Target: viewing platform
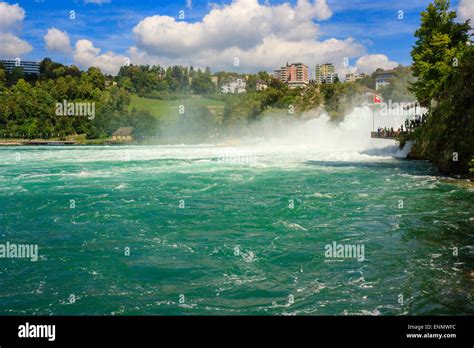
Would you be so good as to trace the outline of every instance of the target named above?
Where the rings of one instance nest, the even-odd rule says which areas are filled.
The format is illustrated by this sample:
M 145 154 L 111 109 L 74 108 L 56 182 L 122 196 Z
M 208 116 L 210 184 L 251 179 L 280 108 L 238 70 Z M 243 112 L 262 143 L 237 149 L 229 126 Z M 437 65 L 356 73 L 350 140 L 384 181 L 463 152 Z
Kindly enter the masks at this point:
M 397 132 L 389 133 L 389 134 L 382 132 L 381 133 L 375 132 L 371 132 L 371 138 L 383 139 L 396 140 L 396 137 L 400 134 Z

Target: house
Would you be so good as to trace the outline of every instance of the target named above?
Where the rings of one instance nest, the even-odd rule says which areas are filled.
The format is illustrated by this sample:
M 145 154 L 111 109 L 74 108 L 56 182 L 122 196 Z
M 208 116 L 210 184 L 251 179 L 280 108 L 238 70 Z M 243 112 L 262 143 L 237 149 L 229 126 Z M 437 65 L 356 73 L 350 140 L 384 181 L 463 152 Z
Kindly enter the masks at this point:
M 112 141 L 116 141 L 129 142 L 133 141 L 133 135 L 132 137 L 133 131 L 133 127 L 119 127 L 112 135 Z
M 261 80 L 257 80 L 256 83 L 256 91 L 262 91 L 268 88 L 268 85 L 266 81 Z
M 349 73 L 345 75 L 345 82 L 354 82 L 361 79 L 365 78 L 367 75 L 364 73 L 359 74 L 353 73 Z
M 237 80 L 221 86 L 221 92 L 225 94 L 230 93 L 245 93 L 246 91 L 246 82 L 241 79 L 237 79 Z
M 378 90 L 382 87 L 389 85 L 392 78 L 393 79 L 396 75 L 396 74 L 395 70 L 390 70 L 376 69 L 378 70 L 374 72 L 375 81 L 376 85 L 376 90 Z

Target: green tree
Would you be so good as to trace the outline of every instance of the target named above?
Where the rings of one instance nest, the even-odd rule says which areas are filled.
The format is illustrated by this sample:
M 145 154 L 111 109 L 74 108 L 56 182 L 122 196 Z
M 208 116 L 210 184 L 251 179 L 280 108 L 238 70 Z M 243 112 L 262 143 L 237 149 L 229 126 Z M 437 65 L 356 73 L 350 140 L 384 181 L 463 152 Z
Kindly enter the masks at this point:
M 199 69 L 198 72 L 194 77 L 192 80 L 191 84 L 191 88 L 194 94 L 205 94 L 213 92 L 215 90 L 215 86 L 213 82 L 212 83 L 211 75 L 206 73 L 202 73 Z
M 441 92 L 442 87 L 449 75 L 455 71 L 459 63 L 466 48 L 466 44 L 469 39 L 468 31 L 470 27 L 469 22 L 459 23 L 455 22 L 456 16 L 455 12 L 449 10 L 451 3 L 447 0 L 435 0 L 434 3 L 429 4 L 426 10 L 421 13 L 421 27 L 414 32 L 417 40 L 411 54 L 413 61 L 412 69 L 414 76 L 418 78 L 413 84 L 411 89 L 422 104 L 426 106 L 430 103 L 431 99 L 437 99 Z
M 0 68 L 0 91 L 4 88 L 6 81 L 6 71 L 4 69 Z
M 11 86 L 17 83 L 20 79 L 24 79 L 24 73 L 22 68 L 20 67 L 14 67 L 12 71 L 11 72 L 7 74 L 7 83 L 10 87 Z
M 414 75 L 419 78 L 411 87 L 419 101 L 423 104 L 429 106 L 426 123 L 412 135 L 416 141 L 411 151 L 416 155 L 429 159 L 444 173 L 469 175 L 469 163 L 474 155 L 474 48 L 467 44 L 470 27 L 469 22 L 459 23 L 455 22 L 456 15 L 453 11 L 449 11 L 449 1 L 441 0 L 436 0 L 422 14 L 421 27 L 415 32 L 418 39 L 412 51 Z

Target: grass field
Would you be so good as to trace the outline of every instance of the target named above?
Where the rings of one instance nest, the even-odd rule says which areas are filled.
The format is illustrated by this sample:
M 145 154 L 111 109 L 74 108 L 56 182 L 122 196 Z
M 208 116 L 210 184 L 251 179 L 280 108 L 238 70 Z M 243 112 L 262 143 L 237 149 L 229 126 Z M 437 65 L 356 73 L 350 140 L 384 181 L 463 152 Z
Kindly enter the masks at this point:
M 192 110 L 193 107 L 200 106 L 208 107 L 211 112 L 218 118 L 223 113 L 224 105 L 223 101 L 212 99 L 200 96 L 194 96 L 189 98 L 172 100 L 166 100 L 146 98 L 140 97 L 136 95 L 132 95 L 129 107 L 130 110 L 134 108 L 138 110 L 148 111 L 153 115 L 164 121 L 171 121 L 175 119 L 179 116 L 179 109 L 180 105 L 184 106 L 185 110 Z

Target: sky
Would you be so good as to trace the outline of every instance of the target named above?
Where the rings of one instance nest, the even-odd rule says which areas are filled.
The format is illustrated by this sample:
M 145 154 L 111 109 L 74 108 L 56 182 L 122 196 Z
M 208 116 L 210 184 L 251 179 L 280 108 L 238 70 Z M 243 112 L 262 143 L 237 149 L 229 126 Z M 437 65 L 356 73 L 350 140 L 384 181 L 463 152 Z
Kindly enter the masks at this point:
M 300 0 L 288 1 L 266 0 L 228 0 L 224 1 L 184 0 L 35 0 L 0 1 L 0 58 L 19 58 L 23 60 L 42 60 L 45 56 L 65 64 L 74 64 L 84 69 L 95 65 L 108 74 L 115 74 L 123 64 L 158 64 L 165 66 L 180 64 L 201 68 L 210 67 L 213 72 L 222 70 L 249 73 L 263 70 L 271 72 L 287 62 L 301 62 L 307 64 L 313 74 L 315 64 L 332 62 L 340 75 L 351 72 L 373 72 L 377 67 L 389 69 L 401 64 L 407 65 L 411 63 L 410 51 L 415 39 L 413 34 L 420 24 L 420 12 L 426 8 L 431 0 Z M 459 20 L 474 19 L 474 0 L 453 0 L 450 7 L 458 13 Z

